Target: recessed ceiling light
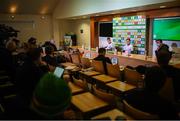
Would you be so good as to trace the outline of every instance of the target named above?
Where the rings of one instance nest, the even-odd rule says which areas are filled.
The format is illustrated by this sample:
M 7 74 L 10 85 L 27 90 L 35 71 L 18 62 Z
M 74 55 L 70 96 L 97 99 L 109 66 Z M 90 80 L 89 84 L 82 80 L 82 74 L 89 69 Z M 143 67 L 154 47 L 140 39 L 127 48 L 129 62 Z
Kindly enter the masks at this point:
M 160 6 L 160 8 L 165 8 L 167 6 Z
M 97 13 L 95 16 L 99 16 Z
M 13 13 L 15 13 L 17 9 L 17 6 L 11 6 L 10 8 L 10 12 Z

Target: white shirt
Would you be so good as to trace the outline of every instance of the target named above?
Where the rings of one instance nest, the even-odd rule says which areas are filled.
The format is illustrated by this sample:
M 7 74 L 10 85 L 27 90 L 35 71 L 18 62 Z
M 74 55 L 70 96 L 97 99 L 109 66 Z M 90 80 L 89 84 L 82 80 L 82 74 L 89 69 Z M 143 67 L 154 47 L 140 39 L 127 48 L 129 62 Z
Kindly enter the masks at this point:
M 106 48 L 107 49 L 112 49 L 113 47 L 113 43 L 110 43 L 109 45 L 109 42 Z
M 131 44 L 129 45 L 126 44 L 123 49 L 123 50 L 128 52 L 128 54 L 132 53 L 130 52 L 133 51 L 133 46 Z

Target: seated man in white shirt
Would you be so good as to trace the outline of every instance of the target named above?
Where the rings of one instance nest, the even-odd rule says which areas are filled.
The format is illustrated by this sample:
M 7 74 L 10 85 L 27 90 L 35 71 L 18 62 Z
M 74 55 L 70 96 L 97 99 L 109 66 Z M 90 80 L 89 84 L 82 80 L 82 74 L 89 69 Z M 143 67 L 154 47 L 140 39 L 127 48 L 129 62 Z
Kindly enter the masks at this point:
M 108 45 L 105 47 L 105 49 L 112 50 L 114 47 L 110 37 L 108 37 L 107 40 Z
M 127 52 L 129 56 L 131 53 L 132 50 L 133 52 L 133 45 L 132 47 L 130 38 L 127 38 L 126 40 L 126 44 L 123 48 L 123 50 L 126 54 Z

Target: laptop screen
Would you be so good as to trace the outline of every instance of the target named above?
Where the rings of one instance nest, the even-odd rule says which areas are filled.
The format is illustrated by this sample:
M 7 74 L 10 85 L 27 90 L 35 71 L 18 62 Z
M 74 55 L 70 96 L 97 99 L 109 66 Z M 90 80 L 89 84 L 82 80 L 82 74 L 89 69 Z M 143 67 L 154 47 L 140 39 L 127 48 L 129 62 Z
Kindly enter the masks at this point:
M 64 69 L 59 67 L 56 67 L 55 72 L 54 70 L 54 75 L 58 76 L 57 77 L 61 78 L 62 74 L 63 76 Z
M 118 58 L 116 57 L 112 57 L 111 60 L 111 62 L 113 65 L 118 64 Z

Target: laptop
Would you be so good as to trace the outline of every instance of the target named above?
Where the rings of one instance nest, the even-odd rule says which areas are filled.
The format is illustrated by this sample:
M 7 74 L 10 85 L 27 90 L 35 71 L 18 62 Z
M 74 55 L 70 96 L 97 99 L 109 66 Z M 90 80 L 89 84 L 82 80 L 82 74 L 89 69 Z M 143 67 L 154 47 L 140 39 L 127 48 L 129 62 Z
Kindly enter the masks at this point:
M 56 68 L 54 72 L 54 75 L 60 78 L 62 77 L 64 70 L 63 68 L 57 67 Z
M 111 59 L 111 63 L 114 65 L 118 64 L 118 58 L 116 57 L 112 57 Z

